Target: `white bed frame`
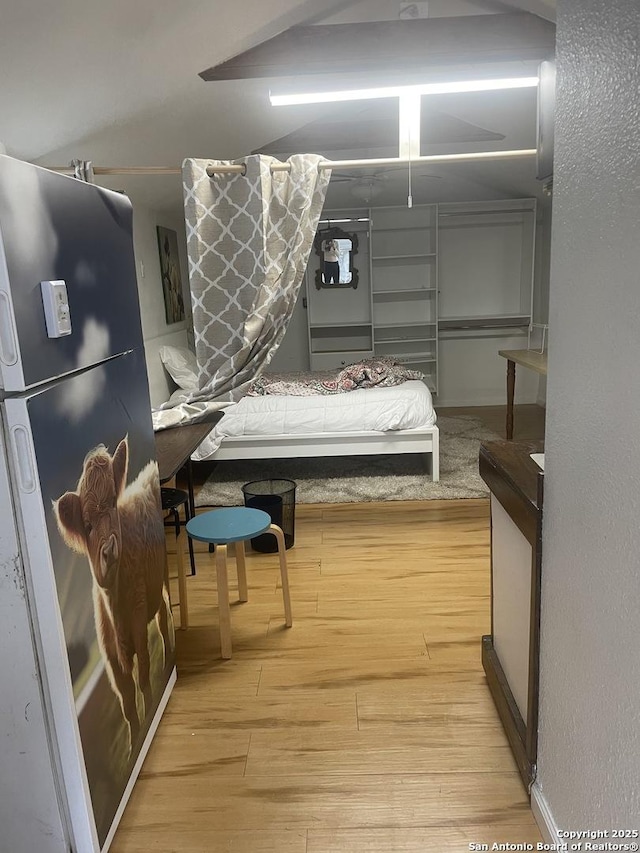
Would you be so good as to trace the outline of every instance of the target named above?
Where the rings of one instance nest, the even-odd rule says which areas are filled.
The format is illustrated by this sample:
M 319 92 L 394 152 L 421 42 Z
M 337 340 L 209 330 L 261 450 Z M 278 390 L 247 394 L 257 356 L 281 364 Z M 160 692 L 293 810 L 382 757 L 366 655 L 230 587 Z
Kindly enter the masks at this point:
M 437 425 L 429 427 L 383 432 L 324 433 L 292 435 L 281 434 L 273 435 L 250 435 L 224 438 L 220 447 L 208 460 L 225 460 L 308 457 L 416 453 L 426 454 L 433 482 L 439 482 L 439 431 Z

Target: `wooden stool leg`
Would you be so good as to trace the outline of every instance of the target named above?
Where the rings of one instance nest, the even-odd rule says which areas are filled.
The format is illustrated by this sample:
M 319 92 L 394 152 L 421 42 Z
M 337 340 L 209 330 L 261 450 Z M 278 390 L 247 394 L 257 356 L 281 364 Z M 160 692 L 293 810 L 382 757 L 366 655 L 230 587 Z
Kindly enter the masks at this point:
M 180 629 L 185 630 L 188 628 L 188 607 L 186 578 L 184 562 L 184 536 L 181 532 L 181 528 L 179 528 L 176 538 L 177 561 L 178 573 L 179 602 L 180 614 Z
M 217 590 L 219 617 L 219 624 L 221 648 L 221 655 L 223 659 L 230 659 L 232 655 L 231 632 L 231 625 L 228 584 L 227 567 L 227 546 L 224 544 L 216 544 L 215 555 L 217 582 Z
M 248 592 L 245 559 L 245 549 L 243 541 L 237 541 L 235 544 L 235 551 L 237 571 L 238 580 L 239 600 L 240 602 L 244 602 L 248 601 Z
M 284 536 L 282 529 L 275 524 L 271 524 L 269 529 L 276 537 L 278 545 L 278 551 L 282 584 L 285 615 L 285 624 L 288 628 L 292 626 L 292 616 L 286 556 L 286 550 Z

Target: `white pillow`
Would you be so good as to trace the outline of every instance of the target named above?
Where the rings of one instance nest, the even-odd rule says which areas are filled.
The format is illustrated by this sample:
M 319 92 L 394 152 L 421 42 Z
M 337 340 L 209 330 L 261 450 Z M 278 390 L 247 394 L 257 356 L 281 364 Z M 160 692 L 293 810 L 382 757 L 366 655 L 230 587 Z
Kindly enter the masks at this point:
M 198 367 L 195 355 L 188 348 L 169 346 L 166 345 L 159 348 L 159 356 L 165 368 L 179 388 L 191 391 L 198 389 Z

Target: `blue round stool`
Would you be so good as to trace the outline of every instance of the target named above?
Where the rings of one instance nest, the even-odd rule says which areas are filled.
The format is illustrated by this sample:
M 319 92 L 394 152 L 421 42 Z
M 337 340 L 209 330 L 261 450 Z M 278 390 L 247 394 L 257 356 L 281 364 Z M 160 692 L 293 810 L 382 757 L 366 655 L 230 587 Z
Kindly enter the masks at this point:
M 266 532 L 272 532 L 277 539 L 284 604 L 286 626 L 291 627 L 292 619 L 284 534 L 280 527 L 272 523 L 269 515 L 261 510 L 242 507 L 234 507 L 215 510 L 198 515 L 188 521 L 186 528 L 188 536 L 194 539 L 216 545 L 215 552 L 221 654 L 224 659 L 230 659 L 232 655 L 231 630 L 227 565 L 227 544 L 234 542 L 238 578 L 239 600 L 245 603 L 248 599 L 244 542 Z

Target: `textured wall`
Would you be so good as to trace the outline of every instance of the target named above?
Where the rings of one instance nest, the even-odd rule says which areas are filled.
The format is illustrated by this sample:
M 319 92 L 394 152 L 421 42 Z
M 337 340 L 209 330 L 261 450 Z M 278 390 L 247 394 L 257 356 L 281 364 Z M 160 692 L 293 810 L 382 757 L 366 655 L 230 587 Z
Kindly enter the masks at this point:
M 565 828 L 638 828 L 640 809 L 640 103 L 640 5 L 637 0 L 558 0 L 558 92 L 550 308 L 550 335 L 543 570 L 541 716 L 539 783 L 557 824 Z

